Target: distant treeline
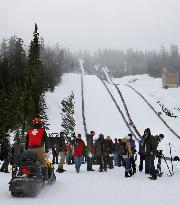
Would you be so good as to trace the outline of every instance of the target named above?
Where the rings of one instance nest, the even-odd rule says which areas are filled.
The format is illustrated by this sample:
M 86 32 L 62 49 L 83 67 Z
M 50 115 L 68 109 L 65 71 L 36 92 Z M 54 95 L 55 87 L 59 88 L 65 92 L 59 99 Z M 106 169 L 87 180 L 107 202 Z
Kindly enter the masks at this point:
M 94 73 L 94 65 L 105 66 L 109 68 L 111 72 L 114 77 L 121 77 L 127 75 L 148 74 L 154 77 L 160 77 L 162 74 L 162 72 L 165 67 L 173 71 L 177 71 L 180 75 L 180 56 L 177 45 L 171 45 L 169 49 L 167 49 L 162 45 L 159 52 L 155 51 L 147 51 L 143 52 L 137 50 L 129 49 L 125 51 L 123 50 L 109 49 L 99 50 L 91 55 L 88 51 L 80 52 L 77 55 L 79 58 L 81 55 L 84 60 L 84 68 L 87 73 Z

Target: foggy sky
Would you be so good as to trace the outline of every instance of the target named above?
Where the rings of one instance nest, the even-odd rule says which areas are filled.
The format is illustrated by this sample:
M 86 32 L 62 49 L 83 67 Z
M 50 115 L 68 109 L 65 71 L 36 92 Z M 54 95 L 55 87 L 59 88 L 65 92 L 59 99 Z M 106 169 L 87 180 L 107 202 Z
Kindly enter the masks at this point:
M 24 40 L 27 45 L 29 44 L 31 39 L 34 28 L 34 23 L 37 22 L 40 35 L 45 38 L 45 43 L 52 45 L 57 42 L 61 45 L 67 46 L 73 50 L 82 49 L 87 49 L 92 50 L 100 48 L 109 48 L 126 49 L 131 47 L 137 49 L 159 49 L 162 43 L 167 47 L 173 43 L 180 46 L 180 0 L 0 0 L 0 41 L 13 35 L 16 35 Z

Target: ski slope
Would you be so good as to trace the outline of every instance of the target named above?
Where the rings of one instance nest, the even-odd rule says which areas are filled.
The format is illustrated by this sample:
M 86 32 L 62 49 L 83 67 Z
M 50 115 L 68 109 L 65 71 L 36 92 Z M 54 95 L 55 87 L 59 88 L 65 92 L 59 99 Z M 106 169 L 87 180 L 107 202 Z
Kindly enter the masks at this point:
M 95 130 L 97 134 L 102 133 L 106 135 L 104 136 L 110 136 L 114 139 L 115 138 L 122 138 L 129 133 L 129 131 L 126 125 L 116 107 L 109 94 L 102 83 L 97 76 L 93 75 L 85 75 L 84 78 L 84 92 L 85 110 L 85 114 L 87 127 L 88 131 Z

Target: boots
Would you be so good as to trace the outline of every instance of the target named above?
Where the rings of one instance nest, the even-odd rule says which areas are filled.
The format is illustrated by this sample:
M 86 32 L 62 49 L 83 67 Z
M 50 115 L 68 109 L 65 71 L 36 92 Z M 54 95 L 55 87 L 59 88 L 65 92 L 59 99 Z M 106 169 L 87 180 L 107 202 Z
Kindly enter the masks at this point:
M 130 177 L 128 174 L 128 171 L 125 171 L 125 178 Z
M 134 173 L 132 172 L 132 168 L 129 172 L 129 176 L 131 177 Z
M 133 176 L 136 172 L 136 168 L 133 168 Z
M 67 171 L 62 168 L 58 168 L 56 171 L 56 172 L 63 173 L 65 171 Z

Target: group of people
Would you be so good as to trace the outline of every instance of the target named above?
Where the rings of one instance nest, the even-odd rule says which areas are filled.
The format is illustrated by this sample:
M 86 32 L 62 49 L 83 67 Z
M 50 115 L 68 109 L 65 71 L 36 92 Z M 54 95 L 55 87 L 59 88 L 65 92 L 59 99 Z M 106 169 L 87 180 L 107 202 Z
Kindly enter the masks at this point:
M 61 132 L 58 143 L 52 149 L 53 157 L 53 161 L 55 164 L 55 157 L 57 162 L 59 155 L 60 159 L 57 171 L 61 173 L 65 171 L 63 168 L 63 164 L 65 163 L 65 156 L 66 158 L 66 164 L 75 164 L 76 171 L 79 173 L 81 164 L 83 161 L 87 161 L 87 171 L 96 171 L 91 167 L 95 164 L 99 164 L 99 172 L 107 172 L 107 169 L 113 169 L 115 165 L 119 167 L 123 166 L 125 169 L 125 177 L 130 177 L 136 173 L 136 163 L 137 155 L 136 144 L 131 133 L 126 136 L 122 139 L 114 139 L 114 143 L 110 136 L 105 137 L 102 133 L 98 135 L 100 136 L 94 141 L 95 131 L 90 131 L 92 132 L 86 134 L 86 144 L 81 138 L 81 133 L 74 137 L 74 139 L 70 141 L 66 144 L 65 139 L 65 133 Z M 154 163 L 155 157 L 158 156 L 158 145 L 160 141 L 164 138 L 164 134 L 153 136 L 149 128 L 146 128 L 144 133 L 139 142 L 139 149 L 138 153 L 140 158 L 139 169 L 141 173 L 143 170 L 143 165 L 145 161 L 145 174 L 149 174 L 152 176 L 148 178 L 155 180 L 157 178 L 157 172 Z
M 157 147 L 159 143 L 164 137 L 163 133 L 154 137 L 148 127 L 144 132 L 144 133 L 139 142 L 139 148 L 137 153 L 135 141 L 133 138 L 132 134 L 128 134 L 128 135 L 121 139 L 114 139 L 114 143 L 110 136 L 105 137 L 102 133 L 98 135 L 100 136 L 94 141 L 95 131 L 90 131 L 92 132 L 86 134 L 84 141 L 79 133 L 76 137 L 75 134 L 71 140 L 67 142 L 66 139 L 67 139 L 64 132 L 60 132 L 60 136 L 56 142 L 52 147 L 53 163 L 58 163 L 58 159 L 60 159 L 57 170 L 60 174 L 67 170 L 64 169 L 65 158 L 68 164 L 75 164 L 75 168 L 77 173 L 81 172 L 80 171 L 81 164 L 83 160 L 87 162 L 87 171 L 95 171 L 92 166 L 95 164 L 99 164 L 99 172 L 107 172 L 107 169 L 113 169 L 115 165 L 119 167 L 123 166 L 125 170 L 125 177 L 130 177 L 136 173 L 136 164 L 137 154 L 138 153 L 140 157 L 139 170 L 141 173 L 143 170 L 143 163 L 145 160 L 145 174 L 150 174 L 151 176 L 149 178 L 154 180 L 157 179 L 157 172 L 155 168 L 154 162 L 155 158 L 158 153 Z M 9 172 L 8 167 L 9 162 L 13 165 L 18 164 L 24 149 L 32 149 L 36 151 L 45 168 L 45 170 L 48 169 L 46 162 L 46 157 L 45 153 L 48 153 L 49 149 L 47 141 L 47 135 L 45 130 L 42 126 L 42 120 L 36 117 L 33 121 L 33 127 L 27 131 L 27 133 L 25 145 L 21 144 L 19 135 L 16 136 L 16 140 L 12 148 L 9 141 L 9 134 L 6 134 L 0 144 L 0 158 L 4 161 L 0 170 L 0 171 L 5 172 Z

